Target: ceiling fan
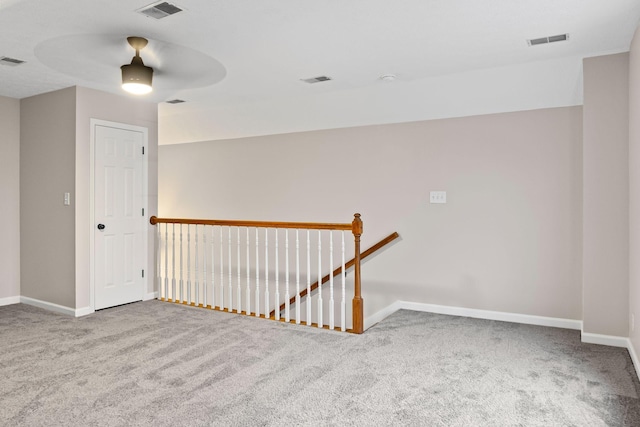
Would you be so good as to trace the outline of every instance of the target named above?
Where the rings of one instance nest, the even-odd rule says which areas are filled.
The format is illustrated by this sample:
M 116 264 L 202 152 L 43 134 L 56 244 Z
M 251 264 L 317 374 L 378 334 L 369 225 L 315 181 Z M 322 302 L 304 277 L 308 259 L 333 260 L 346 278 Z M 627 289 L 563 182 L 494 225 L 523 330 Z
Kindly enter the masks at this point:
M 227 74 L 224 65 L 214 58 L 192 48 L 138 35 L 130 36 L 119 34 L 76 34 L 59 37 L 41 42 L 35 49 L 36 56 L 45 65 L 75 79 L 75 84 L 119 94 L 130 87 L 139 94 L 147 93 L 150 101 L 163 101 L 181 91 L 211 86 L 223 80 Z M 136 53 L 128 64 L 122 65 L 132 48 Z
M 127 92 L 139 95 L 147 94 L 152 91 L 152 80 L 154 71 L 152 67 L 145 66 L 140 54 L 140 50 L 147 46 L 148 40 L 142 37 L 135 36 L 131 36 L 126 38 L 129 44 L 136 52 L 130 64 L 121 65 L 122 79 L 122 88 Z

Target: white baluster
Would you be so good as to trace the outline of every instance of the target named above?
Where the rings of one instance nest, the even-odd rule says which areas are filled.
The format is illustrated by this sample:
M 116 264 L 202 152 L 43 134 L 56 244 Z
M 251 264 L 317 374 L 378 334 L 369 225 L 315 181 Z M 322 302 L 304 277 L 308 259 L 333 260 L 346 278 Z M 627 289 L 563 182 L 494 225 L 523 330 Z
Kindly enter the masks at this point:
M 168 240 L 169 242 L 168 233 L 168 225 L 169 224 L 165 223 L 165 278 L 164 276 L 165 291 L 164 295 L 165 301 L 169 301 L 168 277 Z
M 311 275 L 310 252 L 310 231 L 311 230 L 307 229 L 307 243 L 306 247 L 307 253 L 307 261 L 306 265 L 307 269 L 306 271 L 307 275 L 307 285 L 306 306 L 307 307 L 306 314 L 306 324 L 311 325 Z
M 195 295 L 194 294 L 195 305 L 198 306 L 199 304 L 199 263 L 198 265 L 199 257 L 199 243 L 198 224 L 195 224 L 195 260 L 194 271 L 195 287 L 194 291 Z
M 211 308 L 215 310 L 215 256 L 214 245 L 215 235 L 214 230 L 215 232 L 215 226 L 212 226 L 211 229 L 211 286 Z
M 240 227 L 237 227 L 237 285 L 237 313 L 240 314 L 241 312 L 242 297 L 241 292 L 241 258 L 240 256 L 241 252 L 240 245 L 241 241 L 240 236 Z
M 256 275 L 256 280 L 255 303 L 255 316 L 258 317 L 260 316 L 260 283 L 259 278 L 260 280 L 259 269 L 260 265 L 259 260 L 259 230 L 257 227 L 255 230 L 255 240 L 256 244 L 255 247 L 256 259 L 255 263 Z
M 245 314 L 250 316 L 251 312 L 250 306 L 251 300 L 250 290 L 251 292 L 250 283 L 250 244 L 249 229 L 247 226 L 246 231 L 246 282 L 247 280 L 246 287 L 246 303 Z
M 175 250 L 175 223 L 172 223 L 172 297 L 173 301 L 177 301 L 176 294 L 176 268 L 175 261 L 176 263 Z
M 269 318 L 270 311 L 269 294 L 269 276 L 268 249 L 269 245 L 268 244 L 268 228 L 265 228 L 265 318 Z
M 342 268 L 341 274 L 342 286 L 341 314 L 341 330 L 346 332 L 346 279 L 345 256 L 345 234 L 344 230 L 341 232 L 342 240 L 341 244 Z
M 334 286 L 333 269 L 334 271 L 333 262 L 333 230 L 329 230 L 330 240 L 330 270 L 329 268 L 330 274 L 329 273 L 330 281 L 330 296 L 329 305 L 330 303 L 329 310 L 329 329 L 333 330 L 335 326 L 334 309 Z
M 183 259 L 183 239 L 182 224 L 180 224 L 180 251 L 179 249 L 180 255 L 180 301 L 184 303 L 184 288 Z
M 286 273 L 285 280 L 285 321 L 288 322 L 290 321 L 290 300 L 289 279 L 289 274 L 290 276 L 289 267 L 289 244 L 288 229 L 285 229 L 285 269 Z
M 190 256 L 191 248 L 191 243 L 190 226 L 191 225 L 187 224 L 187 303 L 191 305 L 191 260 Z
M 322 288 L 322 275 L 321 264 L 322 257 L 321 230 L 318 230 L 318 286 L 317 290 L 318 300 L 317 315 L 318 319 L 317 320 L 318 328 L 323 328 L 323 311 Z
M 296 319 L 296 324 L 300 324 L 301 319 L 300 294 L 300 260 L 299 247 L 300 249 L 299 240 L 299 231 L 300 230 L 296 229 L 296 295 L 295 299 Z
M 220 254 L 220 291 L 219 306 L 220 310 L 224 310 L 224 259 L 223 252 L 224 254 L 223 245 L 223 228 L 224 227 L 220 226 L 220 251 L 219 256 Z
M 232 263 L 231 228 L 229 225 L 228 230 L 228 306 L 229 312 L 233 312 L 233 283 L 232 285 L 233 280 Z
M 206 225 L 203 225 L 203 283 L 202 290 L 203 288 L 202 296 L 203 300 L 202 304 L 205 309 L 207 306 L 207 284 L 208 280 L 207 271 L 207 248 L 206 229 Z
M 275 319 L 278 320 L 280 319 L 279 301 L 280 301 L 279 288 L 279 251 L 278 230 L 276 227 L 275 232 L 275 291 Z

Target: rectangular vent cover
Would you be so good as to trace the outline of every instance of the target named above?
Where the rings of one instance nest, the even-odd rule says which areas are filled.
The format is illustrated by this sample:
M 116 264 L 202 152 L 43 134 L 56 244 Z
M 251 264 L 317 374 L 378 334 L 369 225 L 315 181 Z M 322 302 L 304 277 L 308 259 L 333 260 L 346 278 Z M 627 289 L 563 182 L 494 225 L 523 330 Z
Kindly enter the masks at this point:
M 184 10 L 174 5 L 167 2 L 162 2 L 143 7 L 143 8 L 138 10 L 138 12 L 148 17 L 156 19 L 161 19 L 177 13 Z
M 171 104 L 176 104 L 183 103 L 186 101 L 179 99 L 172 99 L 174 100 L 170 100 L 166 101 L 166 103 Z
M 304 79 L 301 79 L 301 81 L 303 81 L 307 83 L 312 84 L 320 82 L 328 81 L 333 80 L 329 77 L 327 76 L 318 76 L 316 77 Z
M 22 64 L 26 62 L 25 61 L 17 59 L 4 56 L 0 57 L 0 64 L 10 66 L 17 66 Z
M 568 40 L 569 38 L 569 34 L 560 34 L 562 35 L 558 35 L 545 37 L 535 39 L 531 39 L 527 40 L 527 42 L 529 46 L 533 46 Z

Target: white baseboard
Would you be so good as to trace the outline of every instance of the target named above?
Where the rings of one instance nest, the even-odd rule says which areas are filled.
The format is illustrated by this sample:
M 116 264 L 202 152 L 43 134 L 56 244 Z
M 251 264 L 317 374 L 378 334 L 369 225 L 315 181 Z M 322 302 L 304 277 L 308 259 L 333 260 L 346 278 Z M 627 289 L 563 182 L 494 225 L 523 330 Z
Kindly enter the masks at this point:
M 33 306 L 44 309 L 63 314 L 75 317 L 85 316 L 93 313 L 95 311 L 90 307 L 86 307 L 78 309 L 75 309 L 49 302 L 27 297 L 21 296 L 19 302 L 24 304 Z
M 75 309 L 75 317 L 80 317 L 92 314 L 95 312 L 93 308 L 89 307 L 83 307 L 85 308 Z
M 629 351 L 636 373 L 640 380 L 640 361 L 629 338 L 624 337 L 587 333 L 582 331 L 582 321 L 577 320 L 528 315 L 466 308 L 400 301 L 396 301 L 387 307 L 364 319 L 365 330 L 369 328 L 400 309 L 467 317 L 527 324 L 577 330 L 581 330 L 581 342 L 625 348 Z
M 0 306 L 4 306 L 9 305 L 16 304 L 20 303 L 20 296 L 13 296 L 15 297 L 10 297 L 0 298 Z
M 45 309 L 59 313 L 76 317 L 80 317 L 92 314 L 96 311 L 90 306 L 76 309 L 28 297 L 21 296 L 19 297 L 13 297 L 0 299 L 0 306 L 11 304 L 21 303 Z M 143 300 L 144 301 L 155 299 L 159 296 L 157 292 L 152 293 L 148 293 L 144 295 Z
M 75 317 L 75 309 L 60 305 L 44 301 L 23 296 L 21 296 L 20 301 L 21 303 L 52 311 L 63 314 L 69 315 Z
M 581 341 L 584 343 L 604 345 L 608 346 L 617 347 L 628 348 L 629 344 L 629 338 L 624 337 L 605 335 L 590 333 L 581 332 Z
M 627 339 L 627 347 L 637 375 L 640 380 L 640 360 L 639 360 L 632 343 L 630 339 Z
M 401 301 L 397 301 L 392 304 L 370 316 L 364 319 L 364 329 L 366 330 L 383 320 L 387 317 L 394 313 L 401 308 L 400 305 Z
M 158 298 L 158 292 L 151 292 L 153 293 L 148 293 L 143 296 L 143 301 L 146 301 L 156 299 Z
M 399 308 L 403 309 L 426 312 L 491 320 L 543 326 L 577 330 L 581 330 L 583 321 L 568 319 L 547 317 L 531 315 L 466 308 L 462 307 L 445 306 L 439 305 L 409 302 L 405 301 L 398 301 L 391 305 L 399 304 Z

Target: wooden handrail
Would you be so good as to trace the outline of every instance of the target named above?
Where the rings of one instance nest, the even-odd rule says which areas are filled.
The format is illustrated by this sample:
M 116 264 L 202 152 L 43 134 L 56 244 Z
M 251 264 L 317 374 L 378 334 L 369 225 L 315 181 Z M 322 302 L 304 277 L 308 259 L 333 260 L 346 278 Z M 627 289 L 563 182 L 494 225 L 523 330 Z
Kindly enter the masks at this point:
M 361 255 L 360 259 L 362 260 L 366 258 L 399 237 L 399 233 L 394 232 L 366 250 Z M 342 268 L 341 266 L 337 268 L 330 274 L 325 275 L 322 279 L 321 284 L 323 284 L 329 281 L 331 276 L 336 277 L 342 273 Z M 345 263 L 345 270 L 347 270 L 355 265 L 355 258 L 353 258 Z M 315 291 L 319 286 L 318 280 L 310 286 L 311 292 Z M 307 289 L 305 288 L 299 293 L 299 297 L 302 298 L 307 296 Z M 290 299 L 289 303 L 293 304 L 297 301 L 295 296 Z M 278 308 L 282 312 L 286 308 L 284 303 Z M 274 316 L 276 311 L 277 310 L 272 310 L 269 316 Z
M 155 225 L 161 223 L 189 224 L 223 226 L 247 227 L 266 228 L 312 229 L 325 230 L 348 230 L 353 231 L 354 227 L 354 223 L 323 223 L 301 222 L 279 222 L 257 221 L 231 220 L 182 219 L 178 218 L 159 218 L 153 215 L 150 219 L 150 224 Z

